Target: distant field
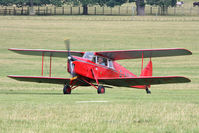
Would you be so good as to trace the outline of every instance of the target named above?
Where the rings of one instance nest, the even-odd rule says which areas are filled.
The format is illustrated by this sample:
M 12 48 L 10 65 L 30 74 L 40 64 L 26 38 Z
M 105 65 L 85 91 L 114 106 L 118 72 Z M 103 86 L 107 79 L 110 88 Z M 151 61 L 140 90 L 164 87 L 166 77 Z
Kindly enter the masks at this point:
M 34 132 L 38 133 L 49 132 L 99 132 L 139 132 L 143 133 L 148 132 L 154 132 L 199 133 L 199 70 L 199 24 L 199 17 L 131 17 L 125 16 L 121 17 L 113 16 L 53 16 L 43 17 L 37 16 L 33 17 L 25 16 L 0 16 L 0 117 L 0 132 L 18 133 L 25 132 Z M 62 85 L 55 85 L 43 84 L 20 82 L 7 78 L 7 75 L 15 74 L 18 75 L 32 75 L 36 76 L 41 74 L 41 57 L 19 55 L 6 50 L 10 48 L 47 49 L 54 49 L 61 50 L 66 49 L 63 40 L 70 37 L 72 50 L 81 51 L 119 50 L 130 49 L 169 48 L 186 48 L 193 52 L 192 56 L 171 57 L 163 58 L 153 58 L 153 76 L 160 76 L 176 75 L 189 77 L 193 82 L 186 84 L 163 85 L 151 86 L 152 95 L 147 95 L 144 90 L 126 88 L 122 87 L 106 88 L 106 95 L 98 95 L 95 89 L 91 88 L 80 87 L 73 91 L 71 95 L 62 95 Z M 66 77 L 70 76 L 66 72 L 66 59 L 53 58 L 52 71 L 52 76 L 61 77 Z M 141 60 L 124 60 L 119 62 L 134 73 L 139 75 L 141 67 Z M 49 67 L 49 58 L 45 58 L 45 75 L 48 75 Z M 101 101 L 104 103 L 86 102 L 84 101 Z M 144 64 L 147 64 L 148 59 L 144 59 Z

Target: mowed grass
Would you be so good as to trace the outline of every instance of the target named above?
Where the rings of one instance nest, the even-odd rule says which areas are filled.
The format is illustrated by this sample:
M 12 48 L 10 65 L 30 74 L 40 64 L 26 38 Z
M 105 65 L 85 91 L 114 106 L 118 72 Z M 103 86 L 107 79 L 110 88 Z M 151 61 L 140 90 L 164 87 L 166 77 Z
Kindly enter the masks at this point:
M 48 17 L 10 16 L 0 16 L 0 117 L 0 132 L 85 132 L 177 132 L 175 133 L 183 132 L 199 132 L 199 71 L 199 44 L 199 24 L 199 17 L 133 17 L 89 16 L 64 16 Z M 6 49 L 11 48 L 46 49 L 66 49 L 63 40 L 70 37 L 72 50 L 81 51 L 119 50 L 130 49 L 170 48 L 186 48 L 193 52 L 192 56 L 171 57 L 163 58 L 153 58 L 153 76 L 175 76 L 173 75 L 185 76 L 191 79 L 192 83 L 182 84 L 163 85 L 151 86 L 152 95 L 147 95 L 144 90 L 134 89 L 122 87 L 106 88 L 106 94 L 102 95 L 98 95 L 95 89 L 91 87 L 80 87 L 72 91 L 72 95 L 62 95 L 62 85 L 55 85 L 20 82 L 7 78 L 7 75 L 15 74 L 18 75 L 32 75 L 37 76 L 41 75 L 41 57 L 20 55 L 11 52 Z M 52 76 L 59 77 L 69 77 L 66 71 L 66 59 L 53 58 L 52 71 Z M 141 65 L 141 58 L 134 60 L 129 60 L 117 61 L 139 76 Z M 45 58 L 45 75 L 48 75 L 49 67 L 49 58 Z M 81 101 L 102 101 L 102 103 L 89 102 L 87 103 Z M 144 59 L 144 65 L 146 65 L 149 59 Z

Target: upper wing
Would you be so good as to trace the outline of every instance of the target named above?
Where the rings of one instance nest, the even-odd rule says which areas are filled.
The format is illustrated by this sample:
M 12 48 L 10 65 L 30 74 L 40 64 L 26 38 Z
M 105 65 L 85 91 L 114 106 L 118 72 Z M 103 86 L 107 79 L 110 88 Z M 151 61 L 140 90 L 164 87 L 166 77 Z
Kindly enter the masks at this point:
M 109 78 L 99 79 L 99 82 L 106 84 L 115 86 L 128 87 L 139 85 L 151 85 L 162 84 L 179 83 L 186 83 L 192 81 L 189 79 L 184 77 L 178 76 L 168 76 L 164 77 L 137 77 L 133 78 L 129 77 L 121 78 Z
M 67 56 L 68 51 L 62 50 L 50 50 L 34 49 L 24 49 L 11 48 L 7 50 L 10 50 L 17 53 L 21 54 L 30 55 L 43 56 L 41 55 L 48 56 L 57 57 L 61 57 L 66 58 Z M 71 51 L 71 54 L 77 56 L 83 56 L 84 52 L 75 51 Z
M 7 76 L 9 77 L 19 81 L 35 82 L 41 83 L 45 83 L 58 84 L 69 84 L 70 82 L 70 78 L 63 78 L 51 77 L 35 76 L 22 76 L 12 75 Z M 81 80 L 77 79 L 76 85 L 86 86 L 90 85 Z
M 157 57 L 174 56 L 187 55 L 191 55 L 192 53 L 192 52 L 186 49 L 178 48 L 174 48 L 172 49 L 151 49 L 135 50 L 128 50 L 112 51 L 106 51 L 96 52 L 97 55 L 99 55 L 115 60 L 127 59 L 131 59 L 142 58 L 143 55 L 143 58 L 152 57 Z

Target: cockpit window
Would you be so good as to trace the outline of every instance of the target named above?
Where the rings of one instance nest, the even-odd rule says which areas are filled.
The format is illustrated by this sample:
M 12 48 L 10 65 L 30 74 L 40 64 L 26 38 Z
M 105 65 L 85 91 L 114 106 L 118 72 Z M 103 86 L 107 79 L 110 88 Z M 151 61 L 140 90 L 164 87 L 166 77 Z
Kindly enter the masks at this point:
M 114 69 L 114 66 L 112 60 L 111 60 L 103 57 L 98 56 L 94 57 L 93 63 L 94 61 L 97 65 L 98 64 L 109 67 L 110 68 Z
M 114 69 L 113 63 L 112 60 L 108 60 L 108 67 Z
M 94 57 L 94 53 L 92 52 L 85 52 L 83 56 L 83 58 L 85 58 L 92 61 L 93 57 Z
M 98 64 L 109 67 L 110 68 L 114 69 L 114 66 L 112 60 L 99 56 L 94 55 L 94 52 L 85 52 L 83 56 L 83 58 L 87 59 L 97 64 Z
M 102 66 L 107 66 L 107 59 L 102 57 L 99 57 L 98 55 L 97 60 L 97 64 L 104 65 Z

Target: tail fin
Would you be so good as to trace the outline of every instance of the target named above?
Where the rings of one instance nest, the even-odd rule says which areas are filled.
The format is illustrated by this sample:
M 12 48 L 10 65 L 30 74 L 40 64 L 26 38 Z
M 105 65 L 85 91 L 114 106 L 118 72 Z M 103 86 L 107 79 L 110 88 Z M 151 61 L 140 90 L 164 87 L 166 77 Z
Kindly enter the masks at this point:
M 153 66 L 152 68 L 152 63 L 151 58 L 147 65 L 142 71 L 140 75 L 140 77 L 149 76 L 151 77 L 152 76 Z M 137 86 L 132 86 L 130 87 L 143 89 L 150 88 L 151 85 L 135 85 Z
M 153 68 L 151 58 L 147 65 L 142 71 L 140 76 L 152 76 L 152 74 Z

